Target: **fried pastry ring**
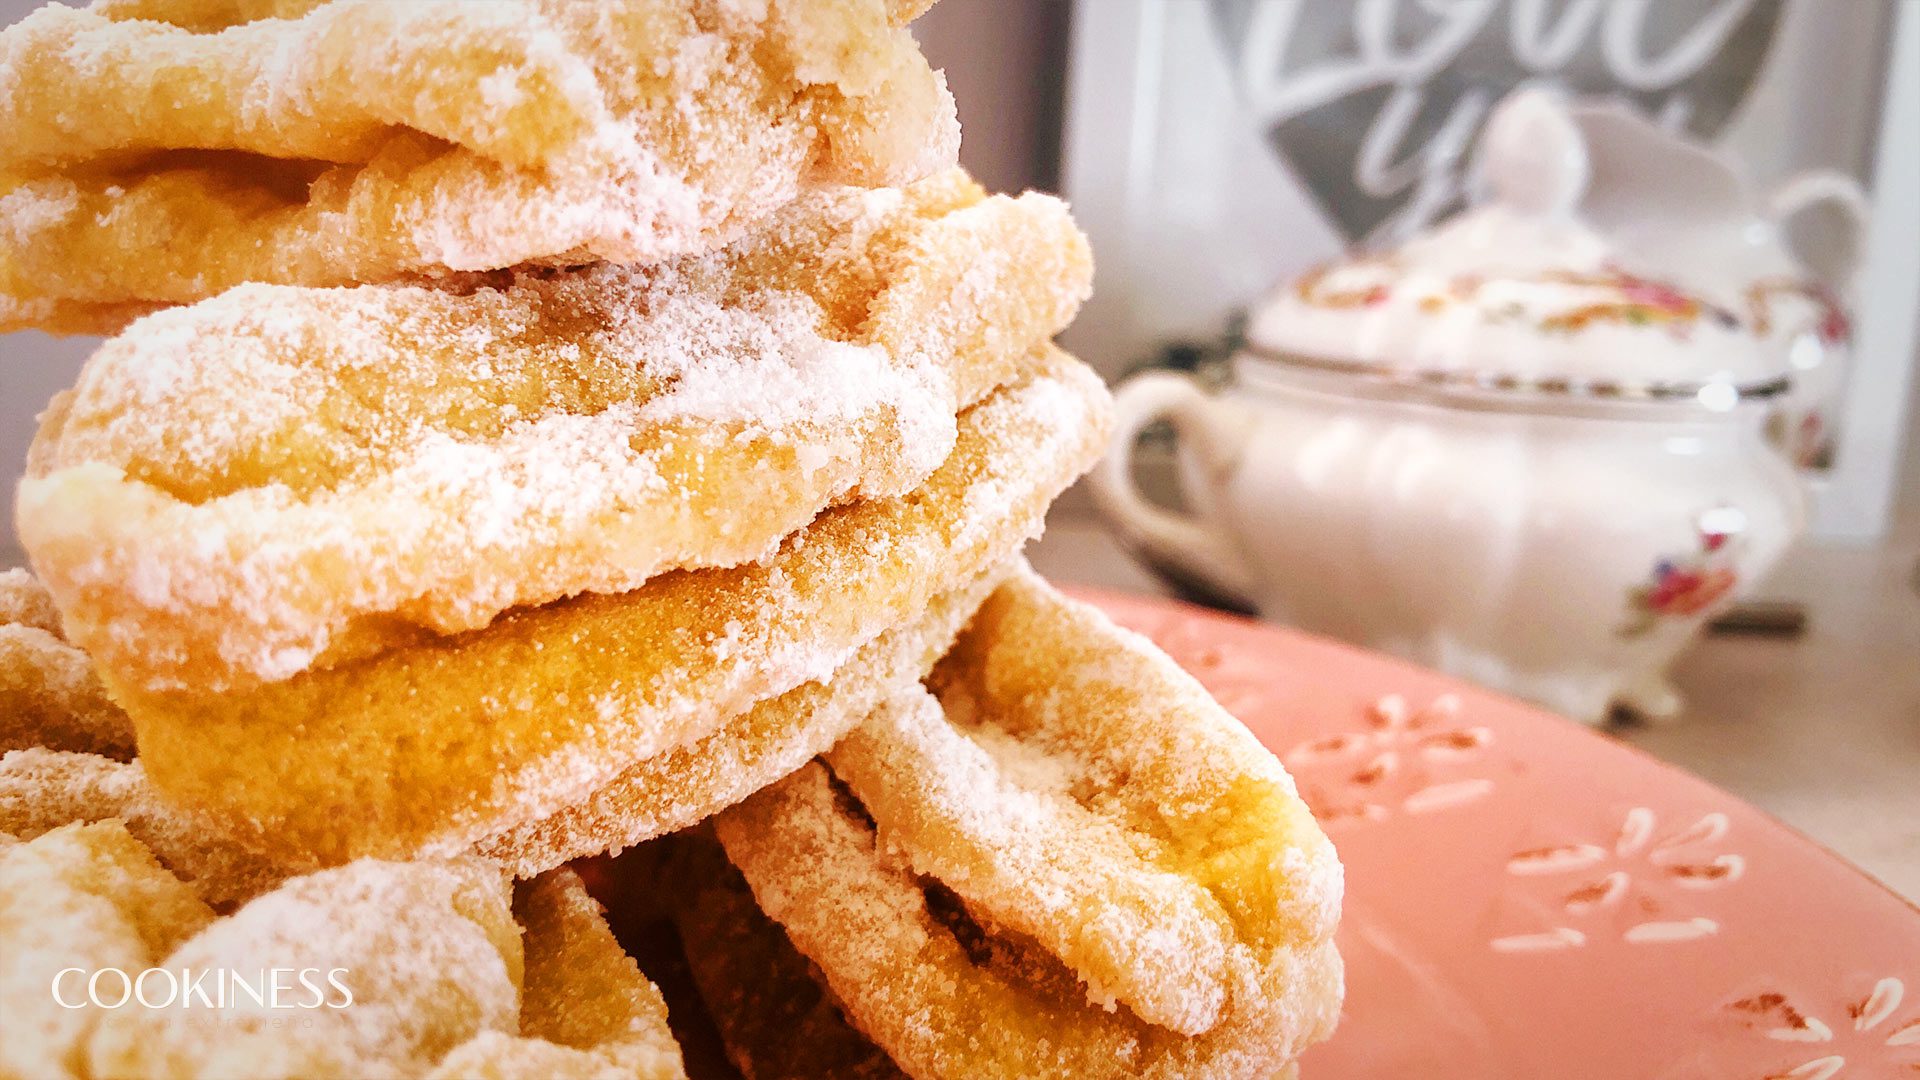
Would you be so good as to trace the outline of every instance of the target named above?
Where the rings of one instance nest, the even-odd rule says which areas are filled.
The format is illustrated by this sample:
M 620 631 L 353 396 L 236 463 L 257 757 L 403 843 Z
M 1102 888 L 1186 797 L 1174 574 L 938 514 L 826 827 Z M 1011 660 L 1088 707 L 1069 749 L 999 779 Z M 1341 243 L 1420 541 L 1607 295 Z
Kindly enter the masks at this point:
M 1331 941 L 1341 896 L 1339 863 L 1278 762 L 1162 653 L 1029 575 L 1019 575 L 990 597 L 930 680 L 940 704 L 922 694 L 894 700 L 818 763 L 716 817 L 715 830 L 763 908 L 815 964 L 856 1025 L 914 1077 L 1013 1075 L 1266 1077 L 1332 1030 L 1341 997 L 1341 963 Z
M 395 863 L 365 860 L 287 882 L 220 918 L 116 820 L 69 824 L 0 850 L 0 994 L 9 1025 L 0 1058 L 9 1075 L 197 1077 L 633 1077 L 660 1080 L 684 1076 L 659 993 L 621 949 L 577 876 L 565 869 L 522 884 L 513 896 L 498 868 L 476 859 Z M 164 1006 L 139 997 L 114 1007 L 64 1005 L 47 992 L 59 971 L 118 968 L 130 977 L 161 967 L 177 982 L 158 980 L 152 992 L 177 994 Z M 256 1003 L 208 974 L 222 973 L 265 988 L 267 969 L 285 971 L 284 1004 Z
M 118 819 L 173 875 L 188 884 L 207 903 L 222 909 L 265 892 L 286 876 L 266 860 L 224 837 L 218 830 L 155 797 L 138 762 L 119 762 L 93 754 L 34 747 L 12 751 L 0 756 L 0 832 L 28 840 L 70 823 Z
M 527 263 L 647 262 L 718 247 L 814 184 L 899 185 L 953 165 L 959 130 L 943 78 L 929 68 L 903 24 L 925 3 L 878 0 L 670 0 L 461 2 L 107 0 L 79 10 L 49 4 L 0 34 L 0 130 L 0 329 L 103 330 L 157 305 L 193 302 L 247 281 L 326 286 Z
M 127 759 L 135 752 L 132 722 L 108 698 L 86 654 L 65 641 L 61 623 L 47 591 L 24 569 L 0 571 L 0 752 L 42 746 Z
M 746 884 L 707 829 L 701 827 L 663 838 L 664 854 L 646 884 L 668 910 L 700 998 L 734 1067 L 745 1077 L 790 1080 L 904 1080 L 905 1076 L 886 1054 L 855 1030 L 830 992 L 813 976 L 810 962 L 793 948 L 782 929 L 760 910 Z
M 11 624 L 37 629 L 64 640 L 64 634 L 57 609 L 45 587 L 24 567 L 0 571 L 0 625 Z
M 616 940 L 601 909 L 574 871 L 562 867 L 516 886 L 514 914 L 524 931 L 524 972 L 518 1037 L 497 1031 L 482 1032 L 441 1060 L 429 1080 L 510 1080 L 533 1077 L 562 1080 L 616 1077 L 649 1080 L 684 1078 L 680 1051 L 669 1029 L 666 1002 Z
M 627 592 L 664 570 L 757 560 L 828 504 L 912 490 L 952 449 L 956 412 L 1029 367 L 1029 350 L 1068 321 L 1089 287 L 1086 244 L 1056 199 L 989 197 L 957 171 L 897 193 L 839 189 L 794 203 L 768 228 L 723 253 L 645 269 L 610 267 L 477 278 L 456 287 L 389 286 L 334 290 L 254 286 L 146 320 L 107 344 L 48 413 L 19 493 L 21 539 L 58 602 L 69 634 L 120 687 L 219 690 L 285 678 L 423 637 L 478 629 L 506 610 L 588 592 Z
M 174 970 L 253 973 L 264 967 L 314 971 L 314 989 L 293 985 L 286 1002 L 346 1000 L 324 975 L 337 970 L 353 1001 L 347 1008 L 258 1008 L 245 1001 L 212 1012 L 221 1021 L 212 1033 L 202 1009 L 126 1007 L 104 1012 L 87 1041 L 87 1059 L 96 1076 L 366 1077 L 424 1075 L 443 1056 L 484 1031 L 517 1031 L 523 945 L 511 914 L 509 885 L 497 870 L 477 861 L 390 863 L 367 860 L 287 882 L 222 919 L 214 920 L 151 966 Z
M 865 645 L 826 679 L 811 681 L 747 709 L 704 737 L 635 763 L 586 798 L 545 817 L 479 840 L 473 850 L 524 877 L 573 859 L 625 849 L 645 840 L 690 826 L 792 772 L 834 744 L 886 698 L 921 680 L 1009 568 L 1003 564 L 935 600 L 917 623 L 889 629 Z
M 1106 427 L 1107 393 L 1091 370 L 1049 347 L 1034 358 L 1035 373 L 962 413 L 957 447 L 919 489 L 899 497 L 858 501 L 826 512 L 759 564 L 662 574 L 631 593 L 587 595 L 509 612 L 481 630 L 392 648 L 370 657 L 247 690 L 145 692 L 115 687 L 138 731 L 142 764 L 156 790 L 278 861 L 298 865 L 339 863 L 359 856 L 448 855 L 581 803 L 641 761 L 702 740 L 754 706 L 833 674 L 877 636 L 920 619 L 937 597 L 975 581 L 1039 531 L 1049 502 L 1097 457 Z
M 135 975 L 163 960 L 213 920 L 213 912 L 190 888 L 169 874 L 119 822 L 73 823 L 28 840 L 0 845 L 0 1015 L 5 1018 L 5 1038 L 0 1040 L 0 1075 L 11 1077 L 87 1077 L 86 1044 L 96 1024 L 109 1011 L 84 999 L 70 1008 L 77 987 L 70 978 L 62 997 L 56 982 L 63 969 L 79 968 L 83 974 L 110 967 Z

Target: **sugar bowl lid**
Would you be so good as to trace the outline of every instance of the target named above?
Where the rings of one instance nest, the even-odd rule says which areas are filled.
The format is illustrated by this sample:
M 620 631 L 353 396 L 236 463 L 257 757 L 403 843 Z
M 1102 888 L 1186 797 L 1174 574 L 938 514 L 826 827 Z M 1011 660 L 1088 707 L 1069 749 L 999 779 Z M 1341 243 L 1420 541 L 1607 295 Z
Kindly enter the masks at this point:
M 1791 365 L 1779 339 L 1737 289 L 1664 275 L 1648 251 L 1673 252 L 1682 230 L 1699 229 L 1705 244 L 1715 229 L 1737 228 L 1736 206 L 1651 210 L 1670 219 L 1638 233 L 1665 232 L 1663 246 L 1635 244 L 1582 210 L 1595 172 L 1583 129 L 1560 99 L 1544 91 L 1522 91 L 1504 101 L 1487 123 L 1476 162 L 1476 204 L 1389 252 L 1349 255 L 1290 279 L 1252 313 L 1244 354 L 1257 361 L 1301 365 L 1438 388 L 1640 400 L 1693 399 L 1716 411 L 1786 391 Z

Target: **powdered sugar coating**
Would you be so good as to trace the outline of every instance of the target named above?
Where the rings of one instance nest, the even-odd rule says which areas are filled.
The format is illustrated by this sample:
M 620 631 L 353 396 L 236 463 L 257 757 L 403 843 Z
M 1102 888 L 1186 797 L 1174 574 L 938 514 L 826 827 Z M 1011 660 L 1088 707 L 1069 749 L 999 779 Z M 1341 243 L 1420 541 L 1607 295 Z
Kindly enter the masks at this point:
M 104 1015 L 90 1039 L 89 1056 L 94 1073 L 113 1076 L 400 1077 L 421 1075 L 446 1053 L 482 1030 L 516 1030 L 522 958 L 518 929 L 511 919 L 506 881 L 480 861 L 391 863 L 368 860 L 293 880 L 214 923 L 167 955 L 165 967 L 252 973 L 262 968 L 342 970 L 354 1004 L 343 1009 L 297 1007 L 313 994 L 292 984 L 279 1009 L 238 995 L 219 1011 L 219 1029 L 210 1037 L 202 1014 L 190 1009 L 122 1009 Z M 322 999 L 340 1000 L 321 977 Z
M 680 1051 L 668 1027 L 667 1006 L 660 993 L 615 940 L 598 905 L 572 870 L 561 869 L 520 884 L 516 889 L 514 913 L 524 930 L 525 976 L 517 1035 L 496 1031 L 483 1032 L 448 1054 L 429 1075 L 430 1080 L 515 1080 L 534 1076 L 555 1080 L 677 1080 L 684 1077 Z
M 954 732 L 974 743 L 963 762 L 932 763 L 944 775 L 928 781 L 890 770 L 913 750 L 886 751 L 862 780 L 875 800 L 863 806 L 839 791 L 825 766 L 813 765 L 717 817 L 716 831 L 763 907 L 816 964 L 857 1025 L 913 1076 L 1012 1075 L 1266 1077 L 1332 1029 L 1341 996 L 1340 963 L 1331 941 L 1341 896 L 1339 864 L 1278 763 L 1154 646 L 1031 578 L 1018 576 L 992 595 L 930 681 L 946 702 Z M 1103 849 L 1108 868 L 1132 855 L 1192 882 L 1213 897 L 1233 934 L 1225 967 L 1225 1004 L 1205 1033 L 1191 1037 L 1151 1023 L 1125 1005 L 1101 1008 L 1102 988 L 1076 981 L 1044 943 L 999 921 L 1023 887 L 1031 894 L 1018 921 L 1049 934 L 1045 893 L 1071 887 L 1078 865 L 1044 866 L 1048 830 L 1070 826 L 1083 815 L 1052 802 L 1064 793 L 1086 812 L 1132 834 L 1128 844 Z M 1183 933 L 1180 927 L 1155 924 L 1143 908 L 1089 927 L 1090 935 Z M 946 913 L 917 870 L 968 864 L 979 872 L 940 882 L 965 902 L 958 915 Z M 994 775 L 1008 738 L 1063 762 L 1058 771 L 1018 762 Z M 983 760 L 988 769 L 971 802 L 948 780 Z M 1112 898 L 1122 906 L 1149 895 L 1137 881 Z M 957 846 L 935 853 L 924 845 L 945 833 Z M 887 739 L 897 726 L 882 722 L 861 737 Z M 970 733 L 996 728 L 1000 733 L 974 742 Z
M 0 327 L 35 321 L 66 329 L 110 323 L 146 303 L 194 301 L 246 280 L 323 285 L 541 261 L 647 262 L 721 245 L 814 183 L 901 184 L 953 164 L 959 133 L 947 90 L 883 0 L 622 0 L 616 3 L 337 0 L 287 6 L 278 20 L 242 6 L 216 12 L 105 2 L 80 10 L 49 5 L 0 35 L 0 125 L 11 134 L 0 154 Z
M 366 655 L 397 641 L 480 628 L 504 610 L 586 592 L 629 591 L 663 570 L 756 560 L 825 506 L 856 496 L 894 496 L 917 485 L 952 449 L 955 412 L 1019 371 L 1029 347 L 1066 323 L 1087 292 L 1085 243 L 1054 199 L 989 197 L 956 173 L 901 192 L 840 189 L 798 201 L 767 228 L 725 252 L 644 269 L 608 266 L 476 277 L 436 288 L 403 285 L 327 291 L 256 285 L 144 320 L 102 349 L 45 418 L 18 505 L 22 539 L 62 606 L 71 633 L 119 683 L 150 689 L 236 687 Z
M 664 1001 L 614 939 L 599 908 L 572 872 L 560 871 L 520 885 L 510 911 L 508 880 L 492 865 L 474 859 L 396 863 L 367 860 L 289 881 L 221 918 L 167 871 L 119 820 L 67 825 L 0 846 L 0 1010 L 7 1017 L 0 1064 L 12 1076 L 219 1076 L 337 1078 L 431 1077 L 684 1078 L 678 1049 L 668 1029 Z M 139 993 L 117 1007 L 66 1008 L 47 993 L 56 973 L 70 967 L 66 996 L 85 999 L 86 975 L 110 967 L 140 979 Z M 100 985 L 109 1002 L 121 989 L 111 978 Z
M 902 497 L 858 501 L 826 512 L 759 564 L 664 574 L 628 594 L 584 596 L 511 612 L 479 631 L 392 648 L 357 662 L 226 694 L 126 692 L 125 703 L 139 730 L 142 762 L 157 788 L 283 862 L 328 864 L 363 855 L 447 854 L 583 801 L 640 761 L 702 739 L 756 704 L 834 674 L 868 641 L 919 618 L 937 596 L 962 586 L 1001 562 L 1039 529 L 1049 502 L 1093 461 L 1104 444 L 1109 400 L 1096 375 L 1063 354 L 1044 349 L 1031 360 L 1035 373 L 964 412 L 955 450 L 922 486 Z
M 997 566 L 960 588 L 936 598 L 926 613 L 912 624 L 892 627 L 865 645 L 827 678 L 810 682 L 753 706 L 703 738 L 642 760 L 582 800 L 542 818 L 480 841 L 475 850 L 523 877 L 581 856 L 619 851 L 659 835 L 695 824 L 795 770 L 833 745 L 886 698 L 919 682 L 1009 567 Z
M 89 753 L 66 752 L 44 746 L 10 751 L 0 757 L 0 831 L 26 840 L 73 822 L 96 822 L 116 818 L 176 876 L 190 885 L 207 903 L 224 907 L 258 894 L 279 883 L 285 875 L 267 861 L 223 837 L 219 830 L 160 800 L 151 790 L 139 761 L 122 762 Z
M 106 695 L 86 654 L 68 643 L 50 594 L 30 572 L 18 568 L 0 572 L 0 752 L 31 747 L 47 747 L 127 759 L 135 752 L 132 722 Z
M 0 622 L 0 751 L 39 746 L 101 754 L 125 760 L 135 752 L 132 721 L 107 696 L 86 654 L 45 630 L 22 624 Z
M 13 568 L 0 572 L 0 625 L 13 624 L 44 631 L 58 639 L 65 640 L 58 614 L 50 595 L 43 585 L 26 568 Z
M 85 1051 L 89 1031 L 110 1011 L 87 1000 L 84 981 L 69 975 L 60 1000 L 51 992 L 61 970 L 78 967 L 84 975 L 109 967 L 135 974 L 154 964 L 212 919 L 212 912 L 188 888 L 173 878 L 117 821 L 94 824 L 72 824 L 0 849 L 0 1017 L 4 1017 L 5 1038 L 0 1040 L 0 1074 L 24 1077 L 82 1077 L 90 1075 Z M 119 991 L 109 982 L 106 1001 Z
M 693 829 L 660 840 L 639 859 L 622 864 L 631 882 L 620 903 L 643 894 L 664 907 L 675 928 L 703 1006 L 712 1018 L 728 1056 L 742 1076 L 794 1080 L 906 1080 L 906 1074 L 850 1024 L 830 992 L 814 976 L 810 962 L 792 948 L 781 928 L 758 909 L 752 893 L 707 829 Z
M 983 747 L 1006 761 L 1005 741 L 1062 763 L 1072 800 L 1136 836 L 1136 846 L 1151 863 L 1192 876 L 1216 899 L 1239 939 L 1260 948 L 1287 941 L 1318 940 L 1331 934 L 1340 914 L 1341 874 L 1332 850 L 1280 762 L 1165 653 L 1137 633 L 1116 625 L 1092 605 L 1067 599 L 1030 571 L 1016 575 L 991 598 L 927 683 L 963 731 L 984 736 Z
M 1145 859 L 1124 827 L 1076 801 L 1073 792 L 1086 784 L 1065 758 L 1045 759 L 1054 775 L 1035 785 L 1032 751 L 1015 739 L 977 740 L 947 720 L 935 699 L 920 694 L 884 706 L 833 749 L 826 759 L 877 822 L 880 842 L 918 872 L 953 888 L 976 916 L 1033 937 L 1085 980 L 1096 1005 L 1124 1004 L 1144 1020 L 1191 1036 L 1215 1025 L 1226 1002 L 1233 927 L 1204 887 Z

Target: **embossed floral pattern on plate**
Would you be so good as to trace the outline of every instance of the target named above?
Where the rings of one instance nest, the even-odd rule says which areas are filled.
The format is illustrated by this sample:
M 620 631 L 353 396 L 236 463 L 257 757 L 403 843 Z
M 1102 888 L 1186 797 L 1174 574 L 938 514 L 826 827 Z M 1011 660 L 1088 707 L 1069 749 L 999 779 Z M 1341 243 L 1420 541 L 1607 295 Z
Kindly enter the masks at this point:
M 1677 832 L 1655 839 L 1659 822 L 1653 810 L 1638 806 L 1627 812 L 1616 836 L 1609 843 L 1579 842 L 1517 851 L 1507 862 L 1507 873 L 1522 878 L 1545 878 L 1553 892 L 1551 906 L 1560 922 L 1547 928 L 1497 936 L 1489 942 L 1495 951 L 1510 953 L 1548 951 L 1581 947 L 1600 934 L 1633 945 L 1676 943 L 1718 934 L 1721 924 L 1706 905 L 1687 902 L 1686 892 L 1715 890 L 1741 880 L 1747 864 L 1741 854 L 1718 850 L 1730 826 L 1726 813 L 1710 812 Z
M 1553 1077 L 1557 1080 L 1848 1080 L 1920 1076 L 1920 910 L 1751 807 L 1701 781 L 1562 718 L 1407 664 L 1287 630 L 1142 598 L 1099 596 L 1100 604 L 1159 641 L 1285 762 L 1336 844 L 1347 873 L 1341 937 L 1348 989 L 1339 1032 L 1305 1056 L 1301 1072 L 1321 1080 L 1416 1076 L 1424 1080 Z M 1477 781 L 1468 799 L 1407 802 L 1414 794 Z

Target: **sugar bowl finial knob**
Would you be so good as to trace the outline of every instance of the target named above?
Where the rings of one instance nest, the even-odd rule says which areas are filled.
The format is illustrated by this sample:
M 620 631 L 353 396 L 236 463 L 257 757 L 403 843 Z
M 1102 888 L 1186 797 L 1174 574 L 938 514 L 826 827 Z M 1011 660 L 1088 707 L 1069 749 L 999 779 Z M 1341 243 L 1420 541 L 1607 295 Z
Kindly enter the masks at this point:
M 1518 212 L 1544 216 L 1569 216 L 1583 197 L 1590 175 L 1590 165 L 1582 132 L 1559 97 L 1549 90 L 1534 88 L 1512 94 L 1496 108 L 1483 131 L 1475 165 L 1475 187 L 1482 201 L 1496 201 Z

